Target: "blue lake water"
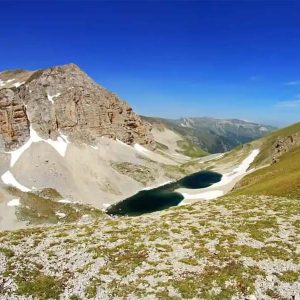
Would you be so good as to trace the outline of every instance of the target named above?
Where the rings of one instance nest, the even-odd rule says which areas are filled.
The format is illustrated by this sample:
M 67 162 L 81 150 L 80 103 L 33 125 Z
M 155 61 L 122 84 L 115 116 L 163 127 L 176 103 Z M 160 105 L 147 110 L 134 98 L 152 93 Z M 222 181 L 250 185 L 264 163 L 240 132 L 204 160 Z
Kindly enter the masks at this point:
M 198 189 L 207 187 L 221 180 L 222 175 L 218 173 L 210 171 L 199 171 L 174 182 L 155 188 L 148 190 L 143 190 L 132 196 L 116 204 L 109 207 L 106 212 L 112 215 L 120 215 L 137 216 L 146 213 L 162 210 L 179 204 L 184 198 L 180 193 L 174 192 L 175 189 L 181 188 Z

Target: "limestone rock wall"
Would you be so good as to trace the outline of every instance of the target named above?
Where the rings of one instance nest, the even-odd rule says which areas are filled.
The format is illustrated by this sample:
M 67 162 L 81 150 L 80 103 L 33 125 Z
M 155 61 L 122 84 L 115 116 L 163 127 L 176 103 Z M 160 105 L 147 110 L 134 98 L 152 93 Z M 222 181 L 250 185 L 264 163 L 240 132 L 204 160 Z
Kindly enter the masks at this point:
M 0 148 L 1 148 L 7 151 L 14 149 L 24 144 L 29 137 L 30 132 L 29 129 L 29 121 L 26 112 L 26 108 L 19 96 L 9 89 L 2 89 L 0 92 Z
M 25 142 L 28 138 L 30 125 L 36 130 L 41 137 L 55 139 L 62 133 L 68 136 L 71 141 L 79 143 L 96 143 L 98 138 L 104 136 L 122 141 L 128 144 L 138 143 L 154 149 L 155 143 L 151 133 L 151 125 L 141 120 L 127 103 L 120 100 L 117 96 L 98 85 L 85 73 L 77 66 L 73 64 L 59 66 L 33 72 L 22 72 L 18 69 L 18 74 L 25 80 L 17 87 L 7 87 L 8 81 L 7 72 L 5 72 L 6 77 L 1 79 L 2 85 L 0 96 L 0 147 L 6 150 L 12 150 Z
M 272 149 L 273 156 L 272 157 L 272 163 L 277 163 L 280 157 L 280 156 L 287 152 L 288 152 L 295 148 L 300 146 L 300 132 L 298 132 L 294 134 L 289 136 L 282 137 L 278 137 L 275 143 L 273 144 Z

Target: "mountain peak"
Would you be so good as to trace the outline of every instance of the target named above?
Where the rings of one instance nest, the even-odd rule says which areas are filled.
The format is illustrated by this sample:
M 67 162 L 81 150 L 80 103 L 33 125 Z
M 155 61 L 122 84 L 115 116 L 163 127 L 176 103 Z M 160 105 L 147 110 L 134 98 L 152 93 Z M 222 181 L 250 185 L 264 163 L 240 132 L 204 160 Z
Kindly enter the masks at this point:
M 30 126 L 43 138 L 56 140 L 62 132 L 67 135 L 73 142 L 93 144 L 102 136 L 120 140 L 128 144 L 139 143 L 150 147 L 154 147 L 154 141 L 150 132 L 151 126 L 140 119 L 126 103 L 122 101 L 114 94 L 104 89 L 95 82 L 74 63 L 33 71 L 20 70 L 0 73 L 0 148 L 11 150 L 23 145 L 30 135 Z
M 66 64 L 54 66 L 47 68 L 46 68 L 41 71 L 48 71 L 46 70 L 57 71 L 71 73 L 82 73 L 86 74 L 77 64 L 73 63 L 70 63 Z

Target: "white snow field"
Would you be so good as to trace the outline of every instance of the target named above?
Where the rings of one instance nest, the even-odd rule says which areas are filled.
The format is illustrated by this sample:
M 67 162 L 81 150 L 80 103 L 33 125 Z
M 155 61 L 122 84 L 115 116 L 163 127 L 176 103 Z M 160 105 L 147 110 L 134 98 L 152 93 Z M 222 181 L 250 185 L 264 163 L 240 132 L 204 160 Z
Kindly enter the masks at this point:
M 1 87 L 7 84 L 8 83 L 9 83 L 15 80 L 16 79 L 10 79 L 6 81 L 2 81 L 0 78 L 0 87 Z
M 49 139 L 46 140 L 39 137 L 36 131 L 30 126 L 30 137 L 28 141 L 22 146 L 16 150 L 10 151 L 11 156 L 10 167 L 13 167 L 20 157 L 32 144 L 33 143 L 41 142 L 45 142 L 52 146 L 62 157 L 64 157 L 69 143 L 68 138 L 64 135 L 60 133 L 60 135 L 57 139 L 56 141 Z
M 7 206 L 11 206 L 12 207 L 21 205 L 20 204 L 20 199 L 14 199 L 10 200 L 7 204 Z
M 53 105 L 54 101 L 53 99 L 60 96 L 61 94 L 62 93 L 57 93 L 57 94 L 50 96 L 52 95 L 47 94 L 47 97 L 49 101 L 50 101 Z
M 28 192 L 31 191 L 30 189 L 26 187 L 21 184 L 14 178 L 13 174 L 9 171 L 6 171 L 1 177 L 2 180 L 5 184 L 13 186 L 24 192 Z
M 148 154 L 152 152 L 139 144 L 134 144 L 134 149 L 139 152 L 143 154 Z
M 191 194 L 183 193 L 181 194 L 185 197 L 183 198 L 189 200 L 194 199 L 200 199 L 209 200 L 214 199 L 223 195 L 224 195 L 224 192 L 221 190 L 215 190 L 213 191 L 209 191 L 196 194 Z
M 58 216 L 58 218 L 62 218 L 66 217 L 66 214 L 65 213 L 57 212 L 54 214 Z
M 16 87 L 16 88 L 24 84 L 26 82 L 18 82 L 12 85 Z

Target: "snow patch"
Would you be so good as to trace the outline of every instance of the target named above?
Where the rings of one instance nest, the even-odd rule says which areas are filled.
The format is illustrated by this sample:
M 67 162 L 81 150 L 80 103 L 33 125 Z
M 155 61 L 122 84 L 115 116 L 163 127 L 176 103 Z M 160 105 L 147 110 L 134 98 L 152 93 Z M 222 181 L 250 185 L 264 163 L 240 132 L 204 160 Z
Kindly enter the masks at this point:
M 189 199 L 200 199 L 209 200 L 214 199 L 218 197 L 223 196 L 224 192 L 220 190 L 215 190 L 213 191 L 209 191 L 196 194 L 192 194 L 182 193 L 183 197 L 188 200 Z
M 131 147 L 131 146 L 125 143 L 118 139 L 116 139 L 117 142 L 127 147 Z
M 269 130 L 267 128 L 262 126 L 262 127 L 259 128 L 259 130 L 265 132 Z
M 62 136 L 59 136 L 56 141 L 50 139 L 44 140 L 44 141 L 50 145 L 63 157 L 64 157 L 67 149 L 68 143 Z
M 236 178 L 240 176 L 245 174 L 250 165 L 254 160 L 255 158 L 259 153 L 260 152 L 259 149 L 255 149 L 245 158 L 239 166 L 232 171 L 223 175 L 221 181 L 214 184 L 212 186 L 216 187 L 218 186 L 222 186 L 227 184 L 234 180 Z
M 58 203 L 62 203 L 66 204 L 75 203 L 68 199 L 62 199 L 57 201 Z
M 21 205 L 20 204 L 20 199 L 13 199 L 7 203 L 7 206 L 13 207 Z
M 134 149 L 139 152 L 144 154 L 148 154 L 152 152 L 139 144 L 134 144 Z
M 70 143 L 70 142 L 68 138 L 68 136 L 67 136 L 62 133 L 61 132 L 59 129 L 59 133 L 62 138 L 66 143 Z
M 30 137 L 28 141 L 18 149 L 13 151 L 8 152 L 6 152 L 11 154 L 10 168 L 11 167 L 13 167 L 20 157 L 24 152 L 26 150 L 34 143 L 41 142 L 45 142 L 52 146 L 60 155 L 64 157 L 67 149 L 68 144 L 70 143 L 67 137 L 60 132 L 60 136 L 58 137 L 56 141 L 49 139 L 45 140 L 38 136 L 37 132 L 30 125 Z
M 57 212 L 54 214 L 59 217 L 57 218 L 62 218 L 66 217 L 66 214 L 65 213 Z
M 31 191 L 30 189 L 26 187 L 21 184 L 14 178 L 13 174 L 9 171 L 6 171 L 1 177 L 2 180 L 5 184 L 13 186 L 24 192 L 28 192 Z
M 13 167 L 16 162 L 17 162 L 19 158 L 25 150 L 26 150 L 31 146 L 32 142 L 31 137 L 27 142 L 18 149 L 10 152 L 7 152 L 11 154 L 10 167 Z
M 62 93 L 57 93 L 57 94 L 50 96 L 52 95 L 47 94 L 48 100 L 53 104 L 54 103 L 53 99 L 60 96 L 61 94 Z
M 220 154 L 213 159 L 214 160 L 218 160 L 224 156 L 225 154 L 226 153 L 222 153 Z
M 18 82 L 12 85 L 16 87 L 16 88 L 24 84 L 26 82 Z
M 2 81 L 0 78 L 0 87 L 6 85 L 6 84 L 11 82 L 15 80 L 16 79 L 10 79 L 6 81 Z

